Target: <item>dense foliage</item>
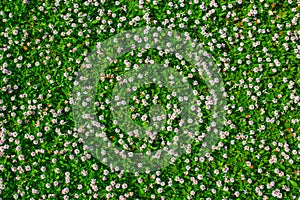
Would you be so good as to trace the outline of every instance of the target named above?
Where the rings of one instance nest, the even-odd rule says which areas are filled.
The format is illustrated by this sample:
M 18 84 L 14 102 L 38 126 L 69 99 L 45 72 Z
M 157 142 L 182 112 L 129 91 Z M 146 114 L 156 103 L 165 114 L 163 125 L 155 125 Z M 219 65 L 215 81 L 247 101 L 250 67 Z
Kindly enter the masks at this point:
M 300 92 L 300 47 L 299 43 L 300 31 L 299 19 L 300 15 L 300 4 L 295 0 L 277 1 L 273 0 L 201 1 L 195 0 L 163 1 L 123 0 L 119 1 L 97 0 L 82 1 L 78 0 L 53 1 L 39 0 L 1 0 L 0 5 L 0 165 L 0 198 L 5 199 L 202 199 L 300 199 L 300 134 L 299 118 Z M 148 171 L 144 173 L 129 173 L 112 169 L 93 157 L 84 144 L 73 120 L 71 96 L 75 78 L 89 52 L 99 43 L 119 33 L 136 28 L 145 26 L 160 27 L 178 31 L 195 39 L 213 58 L 220 71 L 227 92 L 226 120 L 215 148 L 203 157 L 198 157 L 197 152 L 205 135 L 211 112 L 207 105 L 209 92 L 202 78 L 193 72 L 191 64 L 177 58 L 172 54 L 154 49 L 131 51 L 111 64 L 104 81 L 98 83 L 95 108 L 110 140 L 121 148 L 136 151 L 156 150 L 173 137 L 174 132 L 180 121 L 179 117 L 160 134 L 158 140 L 148 142 L 124 133 L 114 124 L 107 99 L 111 98 L 111 93 L 118 76 L 137 65 L 149 63 L 160 63 L 174 68 L 189 78 L 189 82 L 200 94 L 195 94 L 201 102 L 203 123 L 189 150 L 167 167 L 156 171 Z M 149 107 L 155 104 L 161 105 L 170 115 L 179 101 L 168 88 L 152 84 L 137 88 L 130 101 L 132 118 L 137 125 L 146 126 Z

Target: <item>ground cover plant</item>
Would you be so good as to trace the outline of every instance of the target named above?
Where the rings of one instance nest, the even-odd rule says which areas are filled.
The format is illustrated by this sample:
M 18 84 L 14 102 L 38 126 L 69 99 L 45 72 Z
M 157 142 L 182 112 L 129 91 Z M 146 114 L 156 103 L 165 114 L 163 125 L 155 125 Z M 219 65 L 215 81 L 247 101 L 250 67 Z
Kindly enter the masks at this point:
M 0 5 L 0 192 L 0 199 L 198 199 L 300 199 L 300 130 L 299 121 L 300 47 L 299 43 L 300 31 L 300 3 L 294 0 L 280 1 L 270 0 L 204 1 L 194 0 L 164 1 L 123 0 L 119 1 L 97 0 L 69 0 L 61 1 L 31 0 L 1 0 Z M 133 173 L 110 167 L 93 155 L 83 140 L 82 130 L 77 128 L 73 113 L 74 97 L 73 88 L 77 85 L 76 77 L 84 67 L 85 59 L 96 46 L 117 34 L 147 26 L 177 31 L 201 45 L 211 57 L 224 83 L 224 97 L 227 103 L 223 107 L 226 118 L 211 151 L 199 156 L 198 152 L 208 134 L 213 113 L 209 88 L 206 81 L 191 63 L 179 55 L 172 54 L 169 50 L 149 49 L 135 49 L 112 61 L 97 85 L 94 108 L 102 131 L 106 134 L 108 141 L 124 150 L 144 153 L 161 149 L 175 137 L 183 122 L 180 115 L 172 115 L 180 110 L 180 99 L 167 87 L 157 84 L 145 84 L 135 90 L 130 97 L 128 114 L 135 125 L 144 128 L 153 122 L 153 115 L 167 116 L 162 125 L 163 129 L 149 138 L 139 138 L 135 132 L 126 132 L 116 123 L 111 108 L 110 99 L 115 98 L 112 91 L 125 73 L 144 64 L 157 64 L 174 69 L 186 78 L 193 90 L 192 94 L 197 104 L 193 109 L 200 119 L 191 144 L 186 146 L 186 152 L 161 169 Z

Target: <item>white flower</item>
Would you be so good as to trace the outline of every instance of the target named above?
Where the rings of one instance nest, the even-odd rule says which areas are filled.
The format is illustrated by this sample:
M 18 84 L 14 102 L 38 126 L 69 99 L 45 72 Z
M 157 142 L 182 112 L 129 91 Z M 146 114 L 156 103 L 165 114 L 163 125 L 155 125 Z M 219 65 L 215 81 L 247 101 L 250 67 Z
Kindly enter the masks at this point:
M 17 35 L 18 34 L 18 30 L 16 28 L 13 32 L 14 35 Z

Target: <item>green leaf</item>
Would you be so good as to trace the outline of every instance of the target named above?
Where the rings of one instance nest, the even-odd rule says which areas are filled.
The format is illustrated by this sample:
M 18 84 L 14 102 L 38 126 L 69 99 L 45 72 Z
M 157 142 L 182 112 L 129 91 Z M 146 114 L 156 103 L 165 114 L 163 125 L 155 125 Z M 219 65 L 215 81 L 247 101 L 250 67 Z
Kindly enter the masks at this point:
M 291 180 L 290 179 L 291 184 L 295 187 L 296 187 L 297 189 L 298 185 L 295 181 Z

